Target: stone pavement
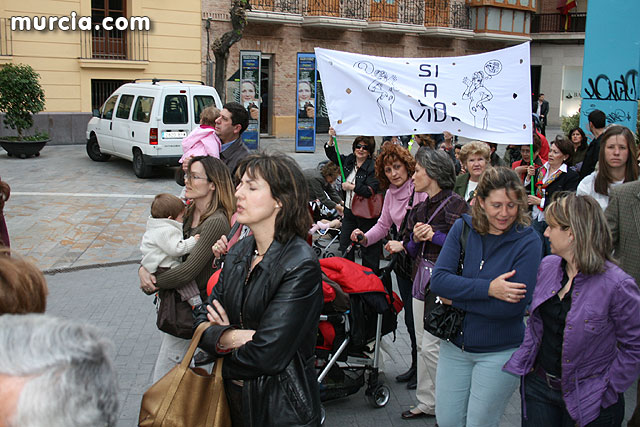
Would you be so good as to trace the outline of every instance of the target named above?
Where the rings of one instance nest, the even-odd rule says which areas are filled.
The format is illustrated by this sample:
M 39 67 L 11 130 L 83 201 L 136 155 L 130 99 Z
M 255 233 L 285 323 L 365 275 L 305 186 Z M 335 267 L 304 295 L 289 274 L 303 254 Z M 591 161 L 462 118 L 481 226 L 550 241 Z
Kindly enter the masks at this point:
M 155 312 L 151 299 L 139 291 L 136 270 L 140 255 L 138 248 L 147 218 L 152 197 L 159 192 L 179 193 L 180 189 L 172 180 L 172 169 L 161 169 L 154 178 L 143 180 L 135 177 L 130 162 L 113 158 L 107 163 L 95 163 L 88 158 L 83 145 L 47 146 L 40 157 L 25 160 L 6 157 L 5 152 L 0 152 L 0 176 L 12 186 L 12 196 L 4 208 L 13 250 L 31 259 L 46 272 L 49 285 L 48 314 L 89 322 L 101 328 L 114 343 L 113 352 L 114 362 L 119 374 L 121 412 L 119 426 L 135 426 L 142 394 L 150 385 L 152 371 L 159 348 L 160 335 L 155 326 Z M 397 340 L 389 345 L 391 358 L 386 361 L 385 370 L 391 390 L 391 400 L 385 408 L 373 410 L 364 397 L 363 390 L 350 397 L 326 404 L 327 426 L 381 426 L 434 425 L 434 418 L 410 421 L 401 420 L 399 414 L 415 403 L 415 394 L 393 380 L 396 375 L 408 368 L 410 348 L 403 321 L 399 320 Z M 292 139 L 262 139 L 262 147 L 269 151 L 275 150 L 291 154 L 303 168 L 315 167 L 325 156 L 320 142 L 316 153 L 295 153 Z M 502 427 L 519 425 L 519 396 L 516 391 L 511 399 L 501 423 Z M 627 393 L 627 419 L 635 401 L 635 385 Z M 352 138 L 340 139 L 341 152 L 350 152 Z

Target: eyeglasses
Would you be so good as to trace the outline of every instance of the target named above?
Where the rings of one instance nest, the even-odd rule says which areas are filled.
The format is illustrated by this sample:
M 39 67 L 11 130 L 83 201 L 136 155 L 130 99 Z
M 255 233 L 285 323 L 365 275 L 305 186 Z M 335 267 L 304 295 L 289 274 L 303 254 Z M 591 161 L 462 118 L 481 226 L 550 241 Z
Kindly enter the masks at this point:
M 208 180 L 208 178 L 206 177 L 202 177 L 195 175 L 189 174 L 185 174 L 184 176 L 184 180 L 185 182 L 191 180 Z
M 363 144 L 360 144 L 356 146 L 355 149 L 363 149 L 368 151 L 368 146 Z

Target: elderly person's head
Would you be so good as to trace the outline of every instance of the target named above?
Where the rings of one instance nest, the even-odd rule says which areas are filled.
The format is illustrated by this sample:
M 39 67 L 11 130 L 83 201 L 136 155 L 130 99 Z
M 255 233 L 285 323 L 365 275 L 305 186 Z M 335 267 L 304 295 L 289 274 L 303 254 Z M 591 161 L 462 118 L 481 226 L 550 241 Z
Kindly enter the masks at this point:
M 416 154 L 416 161 L 415 172 L 413 175 L 413 179 L 416 191 L 421 192 L 427 192 L 431 198 L 442 190 L 454 189 L 455 181 L 455 168 L 450 156 L 442 150 L 434 150 L 428 147 L 421 147 Z
M 354 139 L 352 146 L 352 150 L 356 158 L 356 162 L 360 165 L 368 158 L 373 156 L 373 154 L 375 151 L 375 141 L 374 137 L 370 136 L 359 136 Z
M 481 176 L 475 192 L 476 200 L 472 207 L 472 223 L 475 230 L 482 235 L 491 234 L 498 235 L 508 231 L 515 223 L 526 227 L 532 222 L 528 213 L 527 195 L 519 177 L 513 170 L 505 167 L 489 167 Z
M 459 159 L 461 163 L 470 176 L 470 181 L 474 182 L 478 182 L 482 174 L 490 163 L 490 157 L 491 153 L 487 144 L 479 141 L 474 141 L 463 145 L 459 155 Z
M 323 165 L 320 171 L 321 174 L 327 183 L 334 183 L 340 174 L 340 168 L 332 162 L 329 161 Z
M 0 425 L 22 427 L 57 426 L 116 426 L 118 414 L 118 390 L 115 370 L 109 356 L 109 345 L 98 330 L 93 326 L 40 314 L 14 315 L 7 314 L 0 316 Z
M 46 306 L 46 299 L 48 292 L 47 283 L 41 271 L 32 263 L 24 259 L 10 255 L 9 249 L 0 249 L 0 315 L 9 314 L 44 313 Z
M 572 143 L 564 136 L 559 135 L 551 142 L 549 151 L 548 160 L 551 170 L 555 170 L 559 168 L 563 163 L 570 164 L 571 158 L 575 151 Z
M 590 196 L 586 195 L 579 196 L 574 193 L 567 193 L 556 198 L 545 209 L 545 219 L 548 225 L 544 234 L 550 241 L 552 253 L 560 256 L 568 262 L 573 263 L 581 273 L 588 275 L 600 273 L 604 270 L 605 261 L 612 261 L 613 241 L 604 213 L 597 201 Z
M 375 164 L 375 170 L 381 189 L 387 189 L 391 184 L 397 187 L 401 187 L 408 179 L 414 173 L 416 160 L 411 155 L 409 151 L 400 145 L 390 144 L 385 144 L 376 159 Z

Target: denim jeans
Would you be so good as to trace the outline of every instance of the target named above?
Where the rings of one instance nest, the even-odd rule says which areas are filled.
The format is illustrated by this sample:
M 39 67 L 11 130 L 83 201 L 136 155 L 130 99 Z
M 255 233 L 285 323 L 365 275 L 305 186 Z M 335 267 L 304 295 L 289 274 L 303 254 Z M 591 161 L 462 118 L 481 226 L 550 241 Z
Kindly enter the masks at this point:
M 520 378 L 501 369 L 517 348 L 487 353 L 475 353 L 465 352 L 450 342 L 442 341 L 440 345 L 440 351 L 436 377 L 436 417 L 439 427 L 497 427 L 511 396 L 517 388 Z
M 576 421 L 571 418 L 564 403 L 561 390 L 555 390 L 550 388 L 543 379 L 539 377 L 534 373 L 529 373 L 524 380 L 524 387 L 525 407 L 523 408 L 522 427 L 536 427 L 540 426 L 551 427 L 572 427 L 576 425 Z M 623 394 L 619 394 L 619 398 L 617 402 L 608 408 L 601 409 L 598 418 L 587 425 L 589 427 L 616 427 L 620 426 L 624 418 L 625 407 Z M 527 418 L 523 417 L 526 413 Z

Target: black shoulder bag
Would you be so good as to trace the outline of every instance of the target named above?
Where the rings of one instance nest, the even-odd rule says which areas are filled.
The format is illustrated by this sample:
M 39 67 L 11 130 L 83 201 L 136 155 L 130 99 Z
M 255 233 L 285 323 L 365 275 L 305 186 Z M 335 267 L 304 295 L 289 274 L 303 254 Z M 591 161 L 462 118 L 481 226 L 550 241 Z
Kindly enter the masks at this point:
M 447 304 L 443 304 L 435 294 L 429 290 L 425 297 L 424 322 L 424 329 L 431 334 L 439 338 L 449 341 L 455 338 L 461 334 L 465 315 L 465 311 Z M 465 250 L 470 230 L 470 228 L 463 219 L 463 229 L 460 238 L 461 247 L 457 271 L 456 275 L 462 275 L 464 264 Z

